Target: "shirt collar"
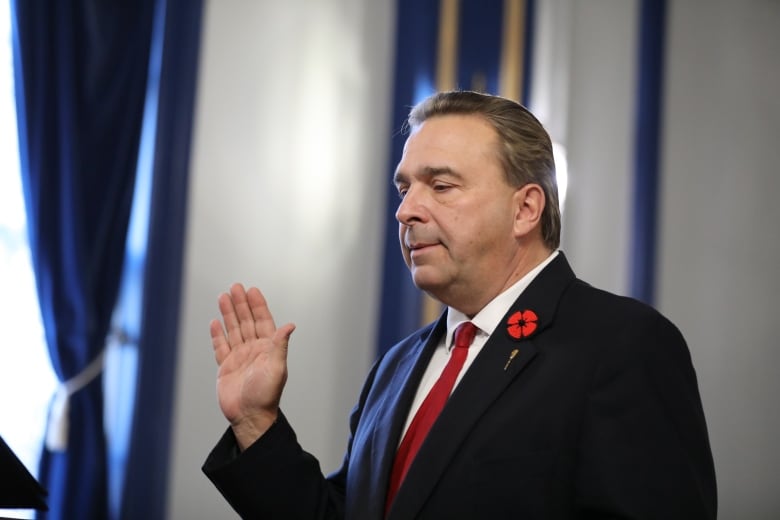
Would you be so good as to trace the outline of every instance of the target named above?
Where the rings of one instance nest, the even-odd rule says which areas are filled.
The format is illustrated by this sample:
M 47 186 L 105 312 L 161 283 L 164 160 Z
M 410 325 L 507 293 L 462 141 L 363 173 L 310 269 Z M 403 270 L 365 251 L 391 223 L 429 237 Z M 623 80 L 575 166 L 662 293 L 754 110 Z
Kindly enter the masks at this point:
M 444 343 L 449 351 L 452 347 L 454 332 L 458 325 L 466 321 L 470 321 L 478 327 L 477 336 L 491 335 L 511 306 L 539 273 L 559 254 L 559 250 L 555 250 L 543 261 L 535 267 L 514 284 L 498 295 L 492 300 L 470 320 L 465 314 L 451 307 L 448 307 L 447 316 L 447 334 Z

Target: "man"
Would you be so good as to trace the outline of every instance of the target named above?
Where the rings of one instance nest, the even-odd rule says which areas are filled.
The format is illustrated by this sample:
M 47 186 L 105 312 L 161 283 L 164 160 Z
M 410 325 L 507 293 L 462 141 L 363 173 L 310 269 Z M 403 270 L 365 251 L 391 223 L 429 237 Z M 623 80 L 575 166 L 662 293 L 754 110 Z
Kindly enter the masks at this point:
M 286 351 L 293 324 L 276 327 L 261 292 L 235 285 L 218 299 L 223 321 L 211 323 L 211 336 L 218 365 L 218 403 L 231 426 L 204 464 L 204 471 L 241 515 L 248 518 L 338 518 L 363 519 L 527 518 L 538 519 L 599 518 L 716 518 L 716 495 L 714 469 L 695 375 L 685 341 L 673 324 L 647 305 L 595 289 L 576 278 L 559 247 L 560 221 L 550 139 L 538 121 L 522 106 L 506 99 L 469 92 L 447 92 L 434 95 L 413 108 L 409 118 L 410 133 L 394 177 L 401 199 L 397 212 L 401 250 L 417 286 L 448 307 L 441 318 L 395 345 L 372 367 L 350 420 L 351 433 L 342 468 L 325 478 L 316 460 L 302 449 L 278 405 L 287 374 Z

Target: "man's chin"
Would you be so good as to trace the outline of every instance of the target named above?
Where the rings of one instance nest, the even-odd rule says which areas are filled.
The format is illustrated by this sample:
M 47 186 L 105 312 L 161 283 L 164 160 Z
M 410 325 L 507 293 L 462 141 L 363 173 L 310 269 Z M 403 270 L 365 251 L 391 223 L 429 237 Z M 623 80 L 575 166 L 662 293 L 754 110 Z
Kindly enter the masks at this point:
M 439 291 L 446 284 L 442 278 L 438 273 L 433 273 L 427 268 L 415 268 L 412 272 L 412 278 L 413 282 L 417 288 L 428 293 L 434 297 Z

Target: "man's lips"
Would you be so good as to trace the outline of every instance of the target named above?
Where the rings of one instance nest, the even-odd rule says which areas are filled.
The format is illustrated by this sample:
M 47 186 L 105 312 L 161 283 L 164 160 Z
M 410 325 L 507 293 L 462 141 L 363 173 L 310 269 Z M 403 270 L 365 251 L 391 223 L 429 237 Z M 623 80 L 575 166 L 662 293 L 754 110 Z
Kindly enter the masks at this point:
M 437 242 L 433 242 L 431 243 L 418 243 L 410 244 L 407 246 L 409 250 L 411 256 L 416 256 L 425 252 L 441 244 Z

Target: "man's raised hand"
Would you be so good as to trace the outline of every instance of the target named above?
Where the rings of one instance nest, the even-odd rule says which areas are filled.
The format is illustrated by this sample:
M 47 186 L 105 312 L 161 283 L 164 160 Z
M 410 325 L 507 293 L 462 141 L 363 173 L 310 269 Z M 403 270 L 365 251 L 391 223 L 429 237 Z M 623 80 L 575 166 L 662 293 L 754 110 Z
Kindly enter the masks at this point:
M 277 329 L 264 296 L 258 289 L 253 287 L 246 291 L 240 283 L 231 285 L 230 292 L 221 294 L 218 299 L 222 322 L 214 319 L 209 326 L 215 356 L 218 366 L 217 391 L 220 408 L 230 423 L 240 448 L 245 449 L 261 436 L 276 421 L 282 391 L 287 379 L 287 349 L 290 336 L 295 328 L 294 324 L 288 323 Z

